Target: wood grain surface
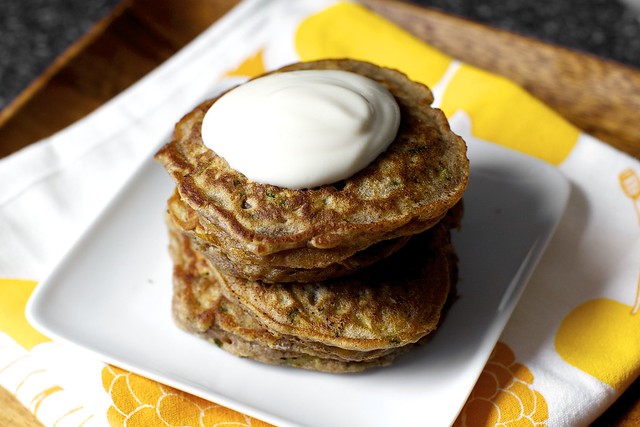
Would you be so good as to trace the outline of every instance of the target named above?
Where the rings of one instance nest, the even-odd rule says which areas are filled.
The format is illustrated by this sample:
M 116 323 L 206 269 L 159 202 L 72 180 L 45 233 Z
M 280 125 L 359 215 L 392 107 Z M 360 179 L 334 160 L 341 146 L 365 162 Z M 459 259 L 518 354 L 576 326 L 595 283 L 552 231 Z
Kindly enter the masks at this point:
M 519 84 L 582 130 L 640 159 L 640 128 L 637 124 L 640 119 L 640 70 L 628 67 L 590 55 L 548 44 L 434 11 L 428 11 L 415 5 L 379 0 L 363 0 L 371 8 L 433 46 L 464 62 L 507 77 Z
M 128 87 L 168 58 L 231 8 L 239 0 L 183 0 L 179 2 L 168 0 L 125 0 L 113 13 L 73 46 L 17 99 L 0 113 L 0 158 L 5 156 L 61 129 L 83 117 Z M 640 71 L 596 57 L 544 43 L 431 10 L 393 0 L 362 0 L 364 4 L 444 52 L 462 61 L 512 79 L 583 130 L 640 159 Z M 640 379 L 594 424 L 600 426 L 640 426 Z M 0 425 L 35 425 L 33 418 L 6 390 L 0 388 Z M 4 421 L 17 417 L 22 417 L 19 422 Z
M 29 410 L 22 405 L 10 392 L 2 387 L 0 387 L 0 426 L 5 427 L 13 426 L 20 427 L 41 427 L 42 425 Z

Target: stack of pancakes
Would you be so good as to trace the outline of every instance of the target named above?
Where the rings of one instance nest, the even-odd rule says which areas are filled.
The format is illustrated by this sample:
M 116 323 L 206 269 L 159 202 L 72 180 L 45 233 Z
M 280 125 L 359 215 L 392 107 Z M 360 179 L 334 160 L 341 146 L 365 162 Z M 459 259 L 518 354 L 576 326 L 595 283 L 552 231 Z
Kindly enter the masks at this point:
M 364 169 L 343 181 L 310 189 L 295 190 L 252 182 L 203 144 L 200 127 L 205 114 L 216 99 L 203 102 L 177 124 L 171 141 L 155 155 L 174 179 L 177 187 L 169 200 L 166 217 L 170 238 L 170 251 L 174 264 L 173 314 L 178 326 L 211 340 L 230 353 L 264 362 L 332 372 L 349 372 L 386 364 L 434 331 L 456 284 L 456 256 L 450 240 L 450 229 L 459 225 L 461 214 L 461 199 L 467 184 L 469 170 L 465 143 L 451 132 L 442 111 L 430 107 L 433 98 L 429 88 L 409 80 L 403 73 L 363 62 L 345 59 L 298 63 L 275 72 L 309 69 L 335 69 L 358 73 L 381 83 L 395 96 L 401 111 L 401 123 L 397 136 L 386 151 Z

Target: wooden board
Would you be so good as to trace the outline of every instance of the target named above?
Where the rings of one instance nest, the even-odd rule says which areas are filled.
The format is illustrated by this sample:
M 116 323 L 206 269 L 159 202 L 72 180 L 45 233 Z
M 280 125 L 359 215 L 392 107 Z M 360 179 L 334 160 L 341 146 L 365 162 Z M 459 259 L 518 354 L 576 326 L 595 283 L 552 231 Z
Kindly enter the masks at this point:
M 179 2 L 168 0 L 125 0 L 113 13 L 73 46 L 48 70 L 8 107 L 0 113 L 0 158 L 59 130 L 81 118 L 128 87 L 172 55 L 236 4 L 238 0 L 183 0 Z M 606 60 L 544 43 L 438 12 L 393 0 L 363 0 L 364 4 L 444 52 L 465 62 L 512 79 L 583 130 L 640 159 L 640 71 Z M 640 426 L 640 379 L 622 397 L 595 425 Z M 6 390 L 0 389 L 0 409 L 13 398 Z
M 8 391 L 2 387 L 0 387 L 0 426 L 10 426 L 33 427 L 40 427 L 41 425 L 34 415 L 30 412 Z

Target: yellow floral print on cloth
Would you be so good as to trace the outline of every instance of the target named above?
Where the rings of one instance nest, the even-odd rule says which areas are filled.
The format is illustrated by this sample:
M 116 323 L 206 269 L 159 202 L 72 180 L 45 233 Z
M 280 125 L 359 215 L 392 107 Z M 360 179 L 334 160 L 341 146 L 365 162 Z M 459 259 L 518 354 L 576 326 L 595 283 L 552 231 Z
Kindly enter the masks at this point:
M 589 374 L 617 390 L 623 391 L 639 374 L 638 355 L 640 348 L 640 273 L 637 282 L 630 285 L 629 300 L 630 305 L 607 298 L 597 298 L 586 301 L 571 311 L 563 320 L 555 337 L 555 349 L 567 363 Z M 620 186 L 624 194 L 632 200 L 634 212 L 640 222 L 640 179 L 633 169 L 624 169 L 618 176 Z
M 566 362 L 618 390 L 624 390 L 636 377 L 638 373 L 634 369 L 637 365 L 638 352 L 640 348 L 640 314 L 633 312 L 633 307 L 610 299 L 598 298 L 586 302 L 573 310 L 563 321 L 555 337 L 556 350 Z
M 580 131 L 542 103 L 528 94 L 521 88 L 509 80 L 465 64 L 461 64 L 451 79 L 444 93 L 441 108 L 449 118 L 458 110 L 463 109 L 473 120 L 474 125 L 473 134 L 478 137 L 533 156 L 558 166 L 569 154 L 578 140 Z
M 629 168 L 622 171 L 619 175 L 619 179 L 620 185 L 625 195 L 631 199 L 636 216 L 640 225 L 640 178 L 636 172 L 633 169 Z
M 24 312 L 27 301 L 38 282 L 33 281 L 12 279 L 0 279 L 0 330 L 12 337 L 15 341 L 26 349 L 30 349 L 36 345 L 43 342 L 50 340 L 30 326 L 25 316 Z
M 451 63 L 452 58 L 429 46 L 365 8 L 351 3 L 338 3 L 302 21 L 295 35 L 295 44 L 298 55 L 302 61 L 309 61 L 330 58 L 352 58 L 371 62 L 384 66 L 400 69 L 412 79 L 431 86 L 435 85 L 444 74 Z
M 102 377 L 103 387 L 111 397 L 113 404 L 108 410 L 107 417 L 111 426 L 116 427 L 139 426 L 203 427 L 223 426 L 236 427 L 265 427 L 271 425 L 222 406 L 112 366 L 108 366 L 103 369 Z
M 302 61 L 307 61 L 325 58 L 351 57 L 398 69 L 413 79 L 435 89 L 447 72 L 451 74 L 442 98 L 441 108 L 448 117 L 452 117 L 455 112 L 462 109 L 470 116 L 474 124 L 473 134 L 478 137 L 531 155 L 557 165 L 565 159 L 577 142 L 580 131 L 516 84 L 506 79 L 465 64 L 461 64 L 364 8 L 350 3 L 338 3 L 302 21 L 295 35 L 296 50 Z
M 224 76 L 231 77 L 254 77 L 265 73 L 266 71 L 263 58 L 264 52 L 261 50 L 250 56 L 237 67 L 227 72 Z
M 498 342 L 493 351 L 469 398 L 454 425 L 458 427 L 487 426 L 544 426 L 548 416 L 547 404 L 543 396 L 533 388 L 534 377 L 527 367 L 516 362 L 514 354 L 504 342 Z
M 25 309 L 28 299 L 38 282 L 27 280 L 0 278 L 0 385 L 10 393 L 45 426 L 76 426 L 89 425 L 90 420 L 95 421 L 94 413 L 62 386 L 50 363 L 55 345 L 51 340 L 34 329 L 28 322 L 25 316 Z

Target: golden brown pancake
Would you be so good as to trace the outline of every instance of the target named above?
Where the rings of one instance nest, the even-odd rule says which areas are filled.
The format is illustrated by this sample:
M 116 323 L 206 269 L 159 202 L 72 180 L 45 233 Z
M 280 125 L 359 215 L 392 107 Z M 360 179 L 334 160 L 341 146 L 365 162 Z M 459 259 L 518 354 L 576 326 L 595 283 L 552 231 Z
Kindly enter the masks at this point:
M 421 249 L 419 259 L 429 265 L 409 269 L 422 272 L 425 276 L 410 272 L 405 276 L 407 264 L 413 264 L 403 251 L 374 268 L 357 274 L 345 284 L 320 282 L 310 285 L 289 284 L 284 292 L 275 285 L 254 284 L 263 288 L 268 293 L 277 293 L 279 297 L 292 295 L 303 296 L 302 301 L 309 301 L 315 294 L 320 296 L 316 304 L 298 304 L 295 317 L 286 316 L 294 321 L 286 332 L 269 327 L 250 308 L 241 304 L 234 298 L 227 298 L 219 285 L 227 280 L 200 252 L 194 250 L 190 237 L 178 230 L 167 215 L 171 241 L 170 250 L 174 263 L 174 284 L 173 313 L 177 324 L 186 330 L 216 342 L 220 347 L 234 354 L 273 364 L 282 364 L 331 372 L 353 372 L 376 366 L 385 366 L 435 329 L 448 296 L 455 280 L 455 260 L 449 240 L 449 224 L 443 223 L 421 236 L 413 238 L 407 249 L 413 245 L 412 255 Z M 299 334 L 299 324 L 294 318 L 321 317 L 324 324 L 336 322 L 342 325 L 333 331 L 330 337 L 316 335 L 310 338 L 308 332 Z M 366 322 L 369 337 L 356 344 L 350 332 L 362 327 L 362 321 Z M 368 312 L 364 307 L 379 307 L 383 304 L 388 304 L 381 317 L 372 316 L 372 321 L 365 321 Z M 340 316 L 325 306 L 339 300 L 338 309 Z M 361 308 L 350 316 L 343 310 L 354 305 Z M 371 337 L 380 331 L 384 331 L 373 347 Z M 389 325 L 381 325 L 389 321 L 396 328 L 392 335 L 388 335 Z M 409 327 L 414 328 L 408 340 L 405 329 Z M 422 319 L 421 326 L 407 319 Z M 279 307 L 271 307 L 271 312 L 278 312 Z M 418 292 L 407 292 L 407 288 L 413 288 Z M 373 284 L 373 277 L 380 280 Z
M 449 230 L 443 225 L 437 225 L 430 230 L 414 237 L 396 254 L 352 275 L 326 281 L 300 284 L 267 284 L 224 275 L 214 269 L 213 273 L 225 296 L 236 301 L 270 331 L 293 336 L 305 341 L 313 341 L 350 350 L 364 351 L 404 346 L 416 342 L 436 328 L 442 308 L 446 302 L 451 284 L 450 260 L 453 253 L 449 238 Z
M 228 352 L 267 363 L 332 372 L 352 372 L 388 364 L 415 345 L 429 339 L 438 326 L 454 291 L 457 278 L 457 259 L 450 239 L 450 229 L 459 225 L 462 212 L 461 198 L 467 184 L 469 168 L 464 141 L 451 132 L 442 111 L 430 107 L 433 100 L 430 90 L 397 71 L 354 60 L 325 60 L 294 64 L 275 72 L 309 69 L 337 69 L 361 74 L 384 85 L 396 98 L 401 110 L 400 129 L 390 147 L 360 172 L 340 182 L 302 190 L 294 190 L 252 182 L 203 144 L 200 128 L 205 112 L 217 99 L 205 101 L 178 122 L 172 140 L 155 155 L 175 180 L 176 190 L 169 200 L 166 216 L 170 237 L 170 251 L 174 264 L 173 316 L 179 327 L 214 342 Z
M 389 364 L 395 355 L 405 351 L 395 349 L 379 351 L 360 352 L 328 347 L 318 343 L 305 344 L 294 337 L 289 337 L 271 332 L 253 318 L 238 304 L 225 298 L 222 294 L 212 272 L 211 264 L 199 253 L 193 250 L 189 237 L 173 227 L 169 219 L 171 254 L 174 261 L 174 290 L 172 308 L 173 316 L 178 326 L 187 331 L 213 342 L 223 349 L 233 354 L 272 364 L 293 366 L 330 372 L 355 372 L 371 367 Z
M 225 274 L 244 278 L 248 280 L 261 281 L 272 283 L 307 282 L 318 281 L 343 276 L 368 266 L 396 252 L 409 240 L 410 236 L 405 236 L 394 239 L 376 243 L 367 248 L 348 257 L 341 251 L 327 251 L 321 262 L 317 255 L 314 259 L 316 267 L 301 268 L 289 267 L 287 261 L 288 251 L 283 251 L 273 255 L 260 256 L 245 252 L 230 249 L 222 250 L 224 243 L 217 240 L 215 236 L 207 233 L 206 229 L 200 225 L 196 212 L 183 202 L 176 190 L 168 201 L 168 212 L 175 226 L 179 228 L 190 236 L 197 250 L 201 252 L 220 270 Z M 301 250 L 295 250 L 294 256 L 299 257 L 305 253 Z M 325 263 L 331 260 L 336 260 L 332 263 Z
M 465 144 L 458 136 L 452 133 L 442 111 L 430 107 L 434 97 L 426 86 L 410 81 L 403 73 L 364 62 L 346 59 L 294 64 L 276 72 L 307 69 L 337 69 L 358 73 L 381 83 L 394 95 L 401 109 L 401 123 L 397 136 L 388 149 L 364 169 L 341 182 L 309 189 L 293 190 L 249 181 L 243 174 L 230 168 L 226 161 L 203 144 L 200 128 L 205 113 L 217 99 L 205 101 L 188 114 L 177 124 L 171 141 L 155 155 L 175 180 L 180 199 L 196 213 L 201 246 L 214 245 L 233 264 L 266 265 L 298 270 L 323 268 L 341 262 L 376 243 L 422 232 L 437 223 L 461 198 L 468 182 L 468 163 Z M 264 274 L 248 274 L 248 278 L 275 281 L 283 279 L 281 274 L 271 278 Z M 244 274 L 242 269 L 233 274 Z

